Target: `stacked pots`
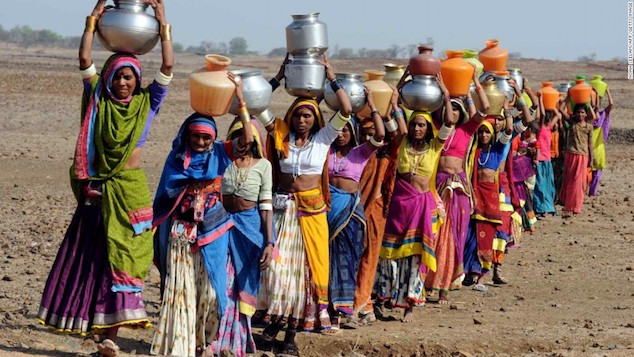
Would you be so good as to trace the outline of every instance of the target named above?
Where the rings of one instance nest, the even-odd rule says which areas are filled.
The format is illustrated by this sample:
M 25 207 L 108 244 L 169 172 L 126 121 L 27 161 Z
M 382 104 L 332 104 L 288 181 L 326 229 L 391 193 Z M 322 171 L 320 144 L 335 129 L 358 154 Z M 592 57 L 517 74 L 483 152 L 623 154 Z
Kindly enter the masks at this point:
M 364 90 L 364 78 L 360 75 L 344 73 L 335 73 L 336 79 L 340 86 L 348 94 L 351 104 L 353 112 L 357 112 L 363 109 L 366 101 L 366 98 Z M 324 98 L 327 105 L 331 110 L 336 111 L 341 110 L 336 94 L 332 89 L 329 82 L 326 82 L 325 89 Z
M 140 55 L 151 51 L 159 40 L 159 24 L 155 17 L 146 13 L 146 10 L 149 5 L 143 0 L 114 0 L 115 7 L 106 9 L 99 19 L 97 25 L 97 36 L 102 46 L 109 51 L 135 54 Z
M 432 54 L 433 48 L 428 46 L 418 46 L 419 54 L 409 59 L 409 67 L 412 78 L 405 83 L 399 90 L 400 97 L 406 108 L 413 110 L 421 110 L 429 112 L 436 110 L 442 105 L 442 93 L 436 79 L 436 75 L 441 71 L 440 60 Z
M 292 61 L 285 66 L 285 88 L 288 93 L 294 96 L 303 97 L 316 97 L 324 94 L 324 85 L 326 77 L 325 68 L 317 59 L 328 49 L 327 29 L 326 25 L 318 19 L 319 12 L 303 15 L 291 15 L 294 21 L 286 27 L 286 34 L 287 50 L 292 56 Z

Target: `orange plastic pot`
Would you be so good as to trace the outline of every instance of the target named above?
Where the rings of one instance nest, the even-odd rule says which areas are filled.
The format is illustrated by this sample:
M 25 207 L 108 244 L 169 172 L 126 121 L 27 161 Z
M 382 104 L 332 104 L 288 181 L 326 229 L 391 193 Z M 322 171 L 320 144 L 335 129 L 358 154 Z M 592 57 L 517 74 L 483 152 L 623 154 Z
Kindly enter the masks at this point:
M 541 82 L 542 87 L 541 91 L 544 108 L 546 110 L 553 110 L 557 109 L 559 98 L 559 92 L 553 88 L 553 82 Z
M 474 67 L 462 58 L 463 54 L 463 51 L 445 51 L 448 58 L 441 63 L 441 72 L 444 83 L 451 96 L 457 97 L 466 95 L 469 91 L 470 84 L 472 80 L 474 72 Z
M 485 41 L 486 47 L 480 51 L 478 55 L 478 59 L 482 62 L 484 71 L 501 71 L 505 70 L 508 58 L 508 50 L 499 47 L 499 41 L 495 39 Z
M 576 104 L 585 104 L 590 103 L 591 99 L 592 91 L 592 87 L 585 83 L 585 79 L 576 79 L 575 82 L 576 83 L 569 91 L 570 99 Z

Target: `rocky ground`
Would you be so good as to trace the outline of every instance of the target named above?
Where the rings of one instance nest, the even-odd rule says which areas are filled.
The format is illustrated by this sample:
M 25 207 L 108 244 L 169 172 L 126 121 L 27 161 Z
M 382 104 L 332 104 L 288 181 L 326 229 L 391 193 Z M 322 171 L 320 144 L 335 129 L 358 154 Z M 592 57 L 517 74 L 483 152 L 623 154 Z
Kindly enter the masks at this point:
M 452 306 L 430 305 L 415 311 L 415 322 L 408 324 L 399 322 L 401 311 L 388 312 L 388 319 L 356 330 L 345 330 L 335 336 L 302 333 L 298 338 L 302 354 L 309 356 L 361 355 L 376 356 L 523 356 L 634 356 L 634 192 L 631 178 L 634 173 L 634 105 L 631 100 L 634 84 L 625 80 L 626 65 L 614 62 L 582 63 L 536 60 L 517 60 L 510 65 L 521 68 L 534 88 L 543 80 L 565 82 L 579 73 L 604 75 L 612 90 L 617 105 L 613 113 L 613 132 L 608 149 L 608 163 L 599 197 L 586 200 L 583 213 L 573 221 L 563 222 L 558 216 L 540 220 L 537 233 L 523 238 L 521 246 L 508 254 L 504 270 L 511 284 L 481 293 L 466 289 L 451 294 Z M 81 86 L 77 71 L 76 50 L 34 48 L 24 49 L 0 43 L 0 355 L 84 356 L 96 350 L 90 339 L 52 333 L 34 321 L 45 280 L 74 209 L 74 200 L 68 184 L 68 171 L 78 130 Z M 155 189 L 163 162 L 179 125 L 189 114 L 187 74 L 204 63 L 200 56 L 178 54 L 175 78 L 168 98 L 150 133 L 143 166 L 148 174 L 151 188 Z M 122 330 L 120 344 L 124 354 L 148 355 L 153 330 L 135 331 Z M 262 69 L 267 78 L 275 73 L 281 59 L 247 57 L 234 59 L 234 68 L 253 67 Z M 361 73 L 363 69 L 381 69 L 382 60 L 356 60 L 352 61 L 332 61 L 337 71 Z M 154 321 L 158 318 L 159 301 L 156 271 L 151 271 L 145 295 L 149 314 Z M 161 61 L 155 53 L 142 57 L 146 85 Z M 282 89 L 274 94 L 273 111 L 280 114 L 292 100 Z M 96 64 L 103 63 L 108 54 L 101 52 L 94 55 Z M 226 132 L 227 121 L 220 118 L 220 133 Z

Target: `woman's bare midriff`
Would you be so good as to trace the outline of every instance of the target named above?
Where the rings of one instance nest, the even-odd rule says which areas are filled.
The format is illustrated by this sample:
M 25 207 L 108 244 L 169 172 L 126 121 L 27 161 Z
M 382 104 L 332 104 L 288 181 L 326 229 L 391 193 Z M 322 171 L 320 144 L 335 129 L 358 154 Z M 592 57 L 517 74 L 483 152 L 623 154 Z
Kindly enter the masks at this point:
M 124 166 L 124 169 L 135 169 L 139 168 L 141 164 L 141 160 L 142 148 L 135 148 L 130 156 Z
M 495 182 L 495 177 L 496 171 L 492 169 L 486 168 L 480 168 L 482 169 L 478 169 L 478 182 Z
M 225 209 L 227 211 L 230 213 L 236 213 L 244 211 L 251 209 L 255 207 L 257 203 L 253 201 L 248 200 L 242 197 L 232 194 L 226 194 L 222 196 L 222 202 Z
M 348 193 L 359 193 L 359 183 L 349 178 L 333 176 L 329 176 L 329 183 L 334 186 Z
M 459 174 L 464 172 L 464 160 L 465 159 L 451 156 L 441 156 L 439 162 L 438 171 L 449 174 Z
M 417 189 L 420 193 L 424 193 L 428 191 L 430 186 L 431 178 L 422 176 L 414 175 L 408 173 L 402 174 L 399 173 L 398 176 L 405 180 Z
M 291 193 L 295 192 L 299 192 L 306 191 L 319 187 L 321 180 L 321 175 L 301 175 L 294 179 L 292 174 L 281 173 L 280 177 L 278 187 L 282 191 Z

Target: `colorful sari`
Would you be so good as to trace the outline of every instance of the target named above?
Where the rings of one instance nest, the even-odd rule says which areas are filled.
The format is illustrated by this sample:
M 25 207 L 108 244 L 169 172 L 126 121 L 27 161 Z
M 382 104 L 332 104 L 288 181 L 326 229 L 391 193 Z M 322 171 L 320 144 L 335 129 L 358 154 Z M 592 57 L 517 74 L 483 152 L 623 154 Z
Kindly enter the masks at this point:
M 377 154 L 368 161 L 361 177 L 360 184 L 360 189 L 367 225 L 367 237 L 359 266 L 357 277 L 357 285 L 354 300 L 354 310 L 359 312 L 362 308 L 365 313 L 374 311 L 371 296 L 379 261 L 380 252 L 387 219 L 387 212 L 395 181 L 396 161 L 399 146 L 394 142 L 390 142 L 385 146 L 378 149 Z
M 596 196 L 600 185 L 600 181 L 602 176 L 602 172 L 606 165 L 606 156 L 605 145 L 607 142 L 609 134 L 611 117 L 610 112 L 605 110 L 601 110 L 597 112 L 598 119 L 593 122 L 593 153 L 592 178 L 589 185 L 588 196 Z
M 221 176 L 231 162 L 232 142 L 213 142 L 209 152 L 191 152 L 188 139 L 191 128 L 198 126 L 210 127 L 214 141 L 216 129 L 214 119 L 195 113 L 186 120 L 181 127 L 166 161 L 154 202 L 155 220 L 155 263 L 161 274 L 161 285 L 162 297 L 161 315 L 153 341 L 151 353 L 158 354 L 191 355 L 197 347 L 204 348 L 215 340 L 221 316 L 224 321 L 229 303 L 227 294 L 228 284 L 227 268 L 229 253 L 229 232 L 235 222 L 219 201 Z
M 73 165 L 70 170 L 72 187 L 78 202 L 78 206 L 58 252 L 46 283 L 36 320 L 60 332 L 81 334 L 102 333 L 109 328 L 122 326 L 147 328 L 151 326 L 144 307 L 142 291 L 144 286 L 143 282 L 152 262 L 152 240 L 150 231 L 152 218 L 151 197 L 145 174 L 141 169 L 123 169 L 142 137 L 145 128 L 158 111 L 167 92 L 167 87 L 154 82 L 145 88 L 141 88 L 141 68 L 138 60 L 132 55 L 115 54 L 108 59 L 100 75 L 91 83 L 84 83 L 81 129 L 77 141 Z M 119 99 L 110 92 L 114 75 L 122 67 L 131 67 L 137 79 L 137 86 L 133 95 L 125 99 Z
M 351 194 L 331 185 L 330 189 L 331 197 L 331 209 L 327 214 L 328 223 L 330 234 L 330 252 L 329 297 L 334 309 L 348 315 L 352 315 L 358 268 L 364 244 L 364 238 L 367 232 L 366 221 L 359 193 Z
M 428 271 L 436 272 L 437 266 L 433 240 L 438 229 L 439 219 L 436 201 L 431 191 L 422 193 L 401 177 L 397 176 L 395 183 L 383 240 L 381 248 L 376 291 L 380 300 L 391 300 L 394 306 L 408 308 L 412 304 L 416 305 L 425 302 L 423 282 Z

